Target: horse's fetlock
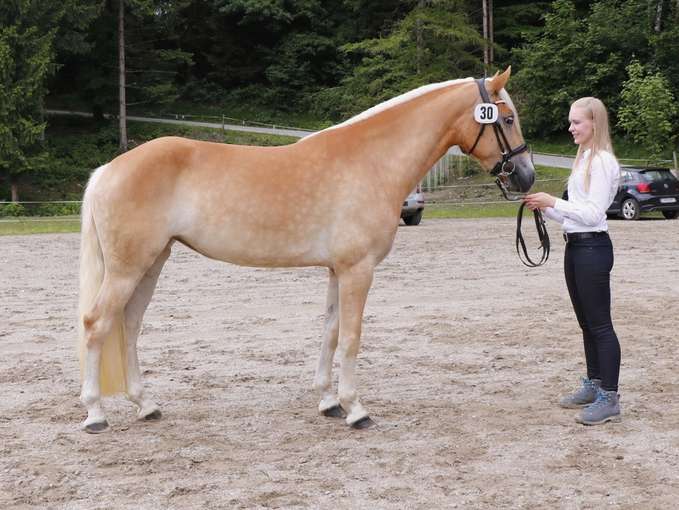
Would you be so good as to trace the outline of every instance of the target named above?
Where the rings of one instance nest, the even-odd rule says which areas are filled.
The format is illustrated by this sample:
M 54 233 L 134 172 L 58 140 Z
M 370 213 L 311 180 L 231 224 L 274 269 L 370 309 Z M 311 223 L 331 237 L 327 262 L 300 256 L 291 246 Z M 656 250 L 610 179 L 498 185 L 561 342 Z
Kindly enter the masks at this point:
M 128 399 L 134 402 L 140 402 L 142 399 L 144 391 L 143 390 L 143 386 L 139 384 L 129 384 L 128 382 L 127 395 Z
M 85 407 L 89 408 L 93 405 L 100 400 L 100 395 L 97 393 L 88 389 L 83 389 L 80 396 L 80 400 Z

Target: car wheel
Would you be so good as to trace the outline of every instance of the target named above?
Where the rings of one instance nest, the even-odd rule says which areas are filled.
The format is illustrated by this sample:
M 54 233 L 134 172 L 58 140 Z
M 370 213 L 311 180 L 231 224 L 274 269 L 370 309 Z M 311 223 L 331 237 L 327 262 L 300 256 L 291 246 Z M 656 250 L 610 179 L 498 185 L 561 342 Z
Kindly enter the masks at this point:
M 628 198 L 623 201 L 621 208 L 621 216 L 626 220 L 637 220 L 640 215 L 640 210 L 639 203 L 633 198 Z
M 423 209 L 420 209 L 414 214 L 410 216 L 404 218 L 404 221 L 406 225 L 410 226 L 414 226 L 418 225 L 421 221 L 423 213 Z
M 667 219 L 676 219 L 679 215 L 679 211 L 675 210 L 676 211 L 662 211 L 663 216 Z

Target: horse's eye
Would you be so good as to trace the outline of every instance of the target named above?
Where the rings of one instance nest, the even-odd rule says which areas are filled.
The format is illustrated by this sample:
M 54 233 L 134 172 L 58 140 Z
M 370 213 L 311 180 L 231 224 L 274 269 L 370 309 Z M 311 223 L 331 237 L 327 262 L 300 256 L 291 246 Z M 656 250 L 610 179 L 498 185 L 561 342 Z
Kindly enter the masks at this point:
M 506 124 L 511 125 L 513 124 L 514 120 L 514 118 L 512 117 L 507 117 L 504 119 Z

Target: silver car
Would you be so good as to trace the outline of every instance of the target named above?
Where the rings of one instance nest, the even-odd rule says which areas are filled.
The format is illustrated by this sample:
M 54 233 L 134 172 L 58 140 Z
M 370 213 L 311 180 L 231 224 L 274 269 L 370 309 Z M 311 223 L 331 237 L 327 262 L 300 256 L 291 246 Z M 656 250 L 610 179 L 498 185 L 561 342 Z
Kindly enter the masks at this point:
M 401 217 L 404 221 L 406 225 L 413 226 L 419 224 L 422 218 L 425 202 L 424 195 L 422 192 L 421 184 L 418 184 L 414 190 L 409 194 L 403 204 L 401 212 Z

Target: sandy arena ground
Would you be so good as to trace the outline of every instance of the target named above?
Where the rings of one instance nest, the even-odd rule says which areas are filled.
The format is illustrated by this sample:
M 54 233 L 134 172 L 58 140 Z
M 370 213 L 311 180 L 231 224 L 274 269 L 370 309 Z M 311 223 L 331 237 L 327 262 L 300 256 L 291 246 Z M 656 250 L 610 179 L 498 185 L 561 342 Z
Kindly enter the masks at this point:
M 676 306 L 679 299 L 679 220 L 610 221 L 617 256 L 613 275 L 614 321 L 623 349 L 621 388 L 624 422 L 589 428 L 574 423 L 574 412 L 555 406 L 559 394 L 574 387 L 583 371 L 581 341 L 562 277 L 563 243 L 555 224 L 549 225 L 554 246 L 551 260 L 539 270 L 522 267 L 514 251 L 514 219 L 424 221 L 420 227 L 400 227 L 392 253 L 378 269 L 367 307 L 358 371 L 359 392 L 379 427 L 355 432 L 339 420 L 318 416 L 312 384 L 323 321 L 327 271 L 319 268 L 279 270 L 243 268 L 211 261 L 176 244 L 145 319 L 139 350 L 148 389 L 161 405 L 165 417 L 158 423 L 135 422 L 132 405 L 120 396 L 105 400 L 111 432 L 93 437 L 78 430 L 85 413 L 78 400 L 79 378 L 74 352 L 78 234 L 0 237 L 0 508 L 130 509 L 295 508 L 315 509 L 514 508 L 675 508 L 679 497 L 679 362 Z

